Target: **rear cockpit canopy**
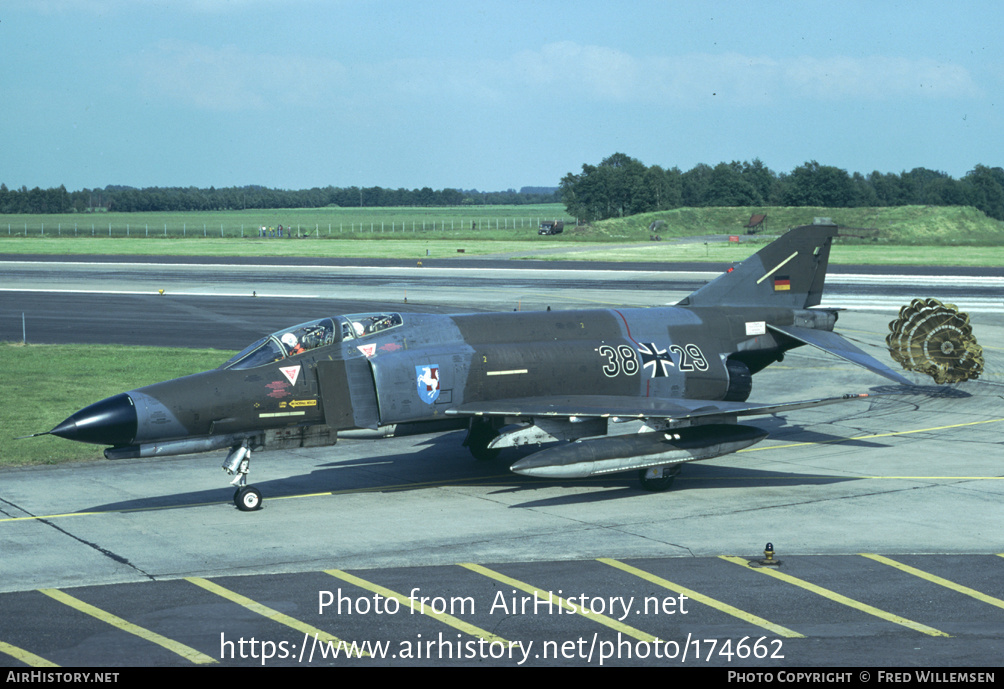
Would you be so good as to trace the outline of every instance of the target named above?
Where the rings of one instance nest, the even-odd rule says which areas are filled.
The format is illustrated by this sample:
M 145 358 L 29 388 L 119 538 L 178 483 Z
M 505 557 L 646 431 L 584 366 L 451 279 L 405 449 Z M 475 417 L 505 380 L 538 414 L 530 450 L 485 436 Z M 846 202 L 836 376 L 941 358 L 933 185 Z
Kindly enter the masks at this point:
M 316 348 L 352 339 L 364 338 L 401 325 L 404 321 L 399 313 L 364 313 L 337 316 L 315 320 L 278 331 L 253 343 L 225 363 L 219 368 L 240 370 L 253 368 L 294 356 Z
M 399 326 L 404 322 L 399 313 L 366 313 L 347 315 L 338 317 L 342 324 L 342 340 L 364 337 L 384 331 L 391 328 Z M 350 326 L 347 330 L 346 323 Z

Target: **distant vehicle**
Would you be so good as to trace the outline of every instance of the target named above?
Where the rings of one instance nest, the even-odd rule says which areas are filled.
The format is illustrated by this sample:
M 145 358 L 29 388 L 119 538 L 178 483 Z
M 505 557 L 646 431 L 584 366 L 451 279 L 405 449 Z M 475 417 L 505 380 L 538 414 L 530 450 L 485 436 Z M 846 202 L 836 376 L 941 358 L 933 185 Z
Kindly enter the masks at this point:
M 545 221 L 540 224 L 538 234 L 541 235 L 554 235 L 562 233 L 564 224 L 563 221 Z

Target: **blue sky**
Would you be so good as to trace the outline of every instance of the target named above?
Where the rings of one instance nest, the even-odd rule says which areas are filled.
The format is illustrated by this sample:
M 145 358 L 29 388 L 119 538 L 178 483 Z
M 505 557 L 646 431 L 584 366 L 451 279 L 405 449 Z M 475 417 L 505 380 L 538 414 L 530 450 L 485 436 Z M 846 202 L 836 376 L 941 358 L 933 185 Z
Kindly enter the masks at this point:
M 563 175 L 620 151 L 651 165 L 688 169 L 699 163 L 760 159 L 775 172 L 789 172 L 809 159 L 855 172 L 899 172 L 923 165 L 960 178 L 977 164 L 1004 166 L 1004 7 L 994 2 L 703 2 L 579 0 L 407 1 L 387 0 L 3 0 L 0 4 L 0 181 L 11 187 L 214 186 L 256 184 L 291 189 L 331 185 L 500 190 L 528 185 L 556 186 Z

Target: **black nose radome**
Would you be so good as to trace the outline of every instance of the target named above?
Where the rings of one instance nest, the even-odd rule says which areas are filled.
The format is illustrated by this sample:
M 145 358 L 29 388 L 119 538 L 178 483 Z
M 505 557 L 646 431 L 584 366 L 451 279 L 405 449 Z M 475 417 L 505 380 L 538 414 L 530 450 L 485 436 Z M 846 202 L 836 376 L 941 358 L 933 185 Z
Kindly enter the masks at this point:
M 136 435 L 137 427 L 137 415 L 132 399 L 124 392 L 91 405 L 75 413 L 54 428 L 49 434 L 76 441 L 117 446 L 131 444 Z

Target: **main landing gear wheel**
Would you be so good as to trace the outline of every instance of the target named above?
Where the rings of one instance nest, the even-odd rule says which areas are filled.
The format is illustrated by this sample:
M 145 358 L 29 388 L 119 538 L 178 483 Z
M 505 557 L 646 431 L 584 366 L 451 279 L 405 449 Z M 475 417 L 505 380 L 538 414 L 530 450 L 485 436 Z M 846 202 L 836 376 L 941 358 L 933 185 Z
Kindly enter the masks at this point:
M 244 486 L 237 489 L 234 496 L 235 505 L 242 511 L 253 511 L 261 509 L 262 500 L 262 496 L 259 490 L 252 486 Z
M 489 449 L 488 444 L 499 435 L 498 431 L 494 428 L 490 422 L 480 422 L 473 422 L 469 430 L 465 443 L 474 458 L 480 461 L 486 461 L 496 459 L 502 450 L 499 449 Z
M 668 490 L 672 485 L 676 476 L 680 473 L 681 468 L 678 464 L 673 466 L 644 469 L 639 471 L 639 480 L 642 488 L 647 491 L 658 492 Z

